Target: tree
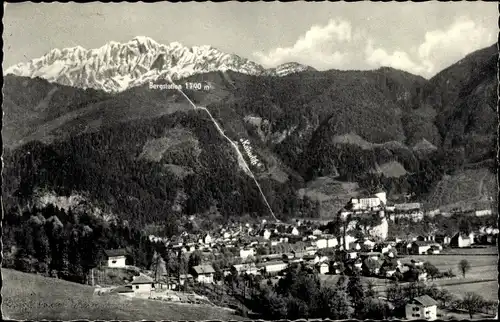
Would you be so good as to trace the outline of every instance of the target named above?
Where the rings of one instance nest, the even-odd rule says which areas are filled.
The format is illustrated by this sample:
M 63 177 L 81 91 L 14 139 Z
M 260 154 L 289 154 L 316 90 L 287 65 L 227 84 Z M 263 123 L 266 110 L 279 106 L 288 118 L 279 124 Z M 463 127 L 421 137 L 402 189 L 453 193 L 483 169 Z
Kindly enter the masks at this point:
M 309 308 L 306 302 L 300 299 L 296 298 L 290 295 L 287 299 L 287 318 L 290 319 L 294 320 L 299 319 L 307 319 L 309 316 Z
M 353 304 L 356 310 L 358 309 L 362 302 L 365 294 L 364 293 L 364 288 L 361 281 L 360 277 L 356 274 L 357 275 L 351 276 L 349 277 L 347 285 L 347 291 L 351 301 Z
M 461 307 L 466 310 L 469 314 L 471 319 L 473 318 L 473 314 L 480 311 L 483 306 L 484 302 L 485 302 L 483 297 L 475 293 L 469 292 L 467 292 L 460 303 Z
M 424 270 L 426 271 L 430 278 L 431 277 L 433 279 L 440 274 L 439 269 L 432 264 L 430 262 L 426 261 L 423 266 Z
M 466 273 L 471 269 L 470 263 L 465 259 L 464 259 L 460 261 L 458 265 L 459 269 L 462 273 L 463 277 L 465 278 Z
M 452 300 L 453 302 L 454 296 L 446 289 L 444 288 L 439 290 L 439 293 L 437 297 L 441 302 L 443 307 L 446 307 Z
M 356 312 L 357 318 L 361 320 L 367 319 L 374 320 L 372 319 L 379 320 L 383 320 L 390 316 L 390 309 L 388 304 L 379 299 L 371 298 L 365 298 L 359 308 Z
M 405 291 L 401 285 L 396 281 L 392 281 L 389 285 L 386 290 L 387 295 L 387 299 L 394 304 L 396 308 L 400 308 L 406 304 L 407 298 L 405 292 Z
M 364 275 L 369 276 L 375 273 L 377 267 L 377 263 L 374 259 L 368 258 L 363 261 L 362 270 L 364 274 Z
M 340 289 L 335 289 L 331 294 L 327 300 L 327 306 L 329 315 L 328 318 L 334 320 L 347 319 L 351 317 L 354 312 L 354 310 L 349 299 L 348 294 L 344 291 Z
M 159 253 L 155 251 L 152 260 L 151 269 L 153 272 L 155 281 L 158 281 L 162 276 L 166 274 L 166 266 L 165 262 Z
M 265 291 L 260 302 L 261 308 L 263 313 L 266 318 L 273 319 L 282 319 L 286 317 L 288 312 L 287 311 L 287 303 L 282 296 L 280 296 L 277 294 L 269 291 Z
M 188 266 L 189 270 L 190 270 L 195 266 L 197 266 L 201 264 L 201 255 L 199 251 L 197 250 L 193 252 L 192 252 L 190 256 L 189 255 Z
M 376 294 L 377 294 L 375 288 L 375 283 L 371 280 L 367 280 L 366 284 L 365 297 L 368 298 L 375 298 Z

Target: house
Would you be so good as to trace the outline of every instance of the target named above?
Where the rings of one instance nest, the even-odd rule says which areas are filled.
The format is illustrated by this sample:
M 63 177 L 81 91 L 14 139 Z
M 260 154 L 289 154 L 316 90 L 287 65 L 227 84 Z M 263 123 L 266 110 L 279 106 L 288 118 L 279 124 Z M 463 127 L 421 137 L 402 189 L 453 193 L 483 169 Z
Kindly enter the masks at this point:
M 329 265 L 327 263 L 323 262 L 316 264 L 316 268 L 317 268 L 320 274 L 327 274 L 329 271 Z
M 421 241 L 435 241 L 435 236 L 433 235 L 420 235 L 416 237 L 416 240 Z
M 317 253 L 318 249 L 316 246 L 307 246 L 305 249 L 306 253 L 310 255 L 313 255 Z
M 190 274 L 181 274 L 179 277 L 179 283 L 180 285 L 184 285 L 186 281 L 191 281 L 193 280 L 193 276 Z
M 270 230 L 269 229 L 265 229 L 261 231 L 259 235 L 265 239 L 265 240 L 269 240 L 272 234 Z
M 328 248 L 328 240 L 323 238 L 321 239 L 319 239 L 315 241 L 315 244 L 318 249 Z
M 405 212 L 419 210 L 421 209 L 421 204 L 419 203 L 400 203 L 394 205 L 395 211 Z
M 202 283 L 213 283 L 213 278 L 215 271 L 211 265 L 199 265 L 193 267 L 193 276 L 197 282 Z
M 253 248 L 242 248 L 244 249 L 240 249 L 240 258 L 242 259 L 246 259 L 251 256 L 251 257 L 255 256 L 255 252 Z
M 338 246 L 338 239 L 333 237 L 329 237 L 328 239 L 327 237 L 327 248 L 332 248 Z
M 375 197 L 363 198 L 352 198 L 349 202 L 348 207 L 353 210 L 366 210 L 378 207 L 381 205 L 381 201 L 379 197 L 373 196 Z
M 411 253 L 414 254 L 420 255 L 423 254 L 427 254 L 428 251 L 431 247 L 432 246 L 428 243 L 423 241 L 419 241 L 417 240 L 411 244 Z
M 351 251 L 347 251 L 346 254 L 346 258 L 349 259 L 356 259 L 357 257 L 357 251 L 353 251 L 355 250 Z
M 240 274 L 244 274 L 245 273 L 251 275 L 256 275 L 258 274 L 258 270 L 257 266 L 253 263 L 249 263 L 245 264 L 236 264 L 232 266 L 232 269 L 238 273 Z
M 361 246 L 362 244 L 358 242 L 352 242 L 348 245 L 348 249 L 356 250 L 357 251 L 361 250 L 362 246 Z
M 405 307 L 406 319 L 413 320 L 433 320 L 437 319 L 437 303 L 434 299 L 427 295 L 423 295 L 412 299 Z
M 320 257 L 318 255 L 314 255 L 308 254 L 304 256 L 303 255 L 302 259 L 307 262 L 315 264 L 319 262 L 320 261 Z
M 313 230 L 312 234 L 315 236 L 319 236 L 323 234 L 323 233 L 320 229 L 317 229 Z
M 483 210 L 479 210 L 475 211 L 475 216 L 479 217 L 484 216 L 491 215 L 492 213 L 491 209 L 485 209 Z
M 145 275 L 142 274 L 134 278 L 132 282 L 131 281 L 133 291 L 136 293 L 147 293 L 151 292 L 154 287 L 154 283 L 153 279 Z
M 450 246 L 452 247 L 459 248 L 466 247 L 470 247 L 472 243 L 470 236 L 465 235 L 460 233 L 456 233 L 450 240 Z
M 451 237 L 443 234 L 436 234 L 434 240 L 435 242 L 440 244 L 443 245 L 449 245 L 451 240 Z
M 126 266 L 126 259 L 127 251 L 124 249 L 115 249 L 113 250 L 106 250 L 104 251 L 107 258 L 107 266 L 111 268 L 125 268 Z
M 298 236 L 300 233 L 298 229 L 296 227 L 293 226 L 289 227 L 286 231 L 286 233 L 296 236 Z
M 378 243 L 373 249 L 374 251 L 379 252 L 382 254 L 383 254 L 390 253 L 388 252 L 392 249 L 392 245 L 388 243 Z
M 265 273 L 270 274 L 276 274 L 282 271 L 287 268 L 288 264 L 282 261 L 270 261 L 272 262 L 268 262 L 262 263 L 256 266 L 264 270 Z
M 372 241 L 368 239 L 365 239 L 362 244 L 362 248 L 369 250 L 373 250 L 373 249 L 375 246 L 375 242 Z

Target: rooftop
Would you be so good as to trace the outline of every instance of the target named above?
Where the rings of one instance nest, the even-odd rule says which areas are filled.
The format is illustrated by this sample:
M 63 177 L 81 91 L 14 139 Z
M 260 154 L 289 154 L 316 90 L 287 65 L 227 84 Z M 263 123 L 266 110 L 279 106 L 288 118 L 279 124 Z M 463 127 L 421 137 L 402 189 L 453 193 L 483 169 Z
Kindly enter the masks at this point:
M 141 275 L 136 277 L 135 277 L 131 284 L 149 284 L 153 282 L 153 279 L 145 275 Z
M 200 265 L 198 266 L 194 266 L 193 269 L 198 275 L 205 274 L 211 274 L 215 273 L 215 271 L 211 265 Z
M 104 251 L 106 256 L 108 257 L 112 257 L 125 256 L 127 255 L 127 253 L 126 249 L 125 249 L 121 248 L 123 249 L 118 249 L 106 250 Z
M 424 296 L 420 296 L 413 299 L 413 301 L 415 301 L 424 306 L 433 306 L 439 304 L 434 299 L 427 295 L 422 295 Z

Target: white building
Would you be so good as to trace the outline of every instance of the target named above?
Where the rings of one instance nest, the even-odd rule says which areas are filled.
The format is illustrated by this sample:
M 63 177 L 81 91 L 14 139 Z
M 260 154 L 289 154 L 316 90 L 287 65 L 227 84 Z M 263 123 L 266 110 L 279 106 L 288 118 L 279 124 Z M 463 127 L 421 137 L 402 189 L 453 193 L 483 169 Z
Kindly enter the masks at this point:
M 381 201 L 379 197 L 374 197 L 370 198 L 353 198 L 349 201 L 351 205 L 353 210 L 367 210 L 373 208 L 379 207 L 381 204 L 380 200 Z
M 140 276 L 134 277 L 134 279 L 131 284 L 132 284 L 132 290 L 136 293 L 148 293 L 152 291 L 154 282 L 152 278 L 149 277 L 141 274 Z
M 423 254 L 427 254 L 428 250 L 431 248 L 431 244 L 427 242 L 421 241 L 416 241 L 411 244 L 411 253 L 414 254 L 422 255 Z
M 329 271 L 329 265 L 327 263 L 321 262 L 323 263 L 318 263 L 316 266 L 320 274 L 327 274 Z
M 253 263 L 247 263 L 245 264 L 237 264 L 233 265 L 233 269 L 240 274 L 246 273 L 247 274 L 252 275 L 256 275 L 258 274 L 258 270 L 257 266 Z
M 321 230 L 317 229 L 316 229 L 311 233 L 315 236 L 319 236 L 323 234 L 323 232 Z
M 482 216 L 491 215 L 492 213 L 491 209 L 487 209 L 483 210 L 479 210 L 475 211 L 475 216 L 479 216 L 478 217 Z
M 193 275 L 197 282 L 202 283 L 213 283 L 213 276 L 215 272 L 215 271 L 211 265 L 200 265 L 198 266 L 194 266 L 193 269 Z
M 126 266 L 126 255 L 127 253 L 125 249 L 115 249 L 113 250 L 105 250 L 105 254 L 107 258 L 107 266 L 111 268 L 125 268 Z
M 288 233 L 293 234 L 291 235 L 298 236 L 300 234 L 299 230 L 295 227 L 291 228 L 289 228 Z
M 326 239 L 319 239 L 314 242 L 317 248 L 320 249 L 327 248 L 328 246 L 328 240 Z
M 249 248 L 245 249 L 240 249 L 240 258 L 243 259 L 248 259 L 246 258 L 251 257 L 255 256 L 255 252 L 253 248 Z
M 203 242 L 206 244 L 211 244 L 212 242 L 212 237 L 208 234 L 206 234 L 203 239 Z
M 350 235 L 346 235 L 345 238 L 345 244 L 347 248 L 348 251 L 349 248 L 351 243 L 355 242 L 356 240 L 356 238 L 355 237 Z M 343 244 L 342 245 L 343 247 Z
M 399 203 L 401 204 L 396 204 L 394 205 L 395 211 L 399 211 L 404 212 L 415 210 L 420 210 L 421 208 L 421 203 Z
M 433 320 L 437 319 L 437 303 L 434 299 L 427 295 L 423 295 L 413 299 L 406 305 L 405 309 L 406 315 L 406 319 L 411 320 Z
M 272 234 L 270 230 L 266 229 L 261 233 L 261 234 L 264 239 L 266 240 L 270 239 L 271 235 Z
M 327 241 L 327 248 L 333 248 L 337 246 L 338 246 L 338 242 L 337 238 L 328 238 Z
M 450 246 L 452 247 L 456 247 L 460 248 L 465 247 L 469 247 L 472 245 L 473 241 L 473 235 L 467 235 L 459 233 L 456 233 L 450 240 Z
M 288 264 L 282 261 L 273 261 L 269 262 L 266 262 L 258 265 L 258 267 L 263 268 L 266 274 L 275 274 L 280 272 L 286 269 L 288 265 Z

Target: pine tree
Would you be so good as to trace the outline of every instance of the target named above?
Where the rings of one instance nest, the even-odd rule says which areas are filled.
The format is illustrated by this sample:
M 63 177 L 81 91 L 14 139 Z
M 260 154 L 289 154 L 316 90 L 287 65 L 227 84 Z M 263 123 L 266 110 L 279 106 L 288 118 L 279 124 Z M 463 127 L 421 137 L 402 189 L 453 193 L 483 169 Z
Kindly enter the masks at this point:
M 361 281 L 360 277 L 357 274 L 353 276 L 350 276 L 348 282 L 347 287 L 347 291 L 351 301 L 356 309 L 358 309 L 360 305 L 361 305 L 364 298 L 364 288 Z
M 155 282 L 156 281 L 158 281 L 166 272 L 166 267 L 165 262 L 159 253 L 155 251 L 153 257 L 151 261 L 152 262 L 151 267 L 152 272 L 153 270 Z

